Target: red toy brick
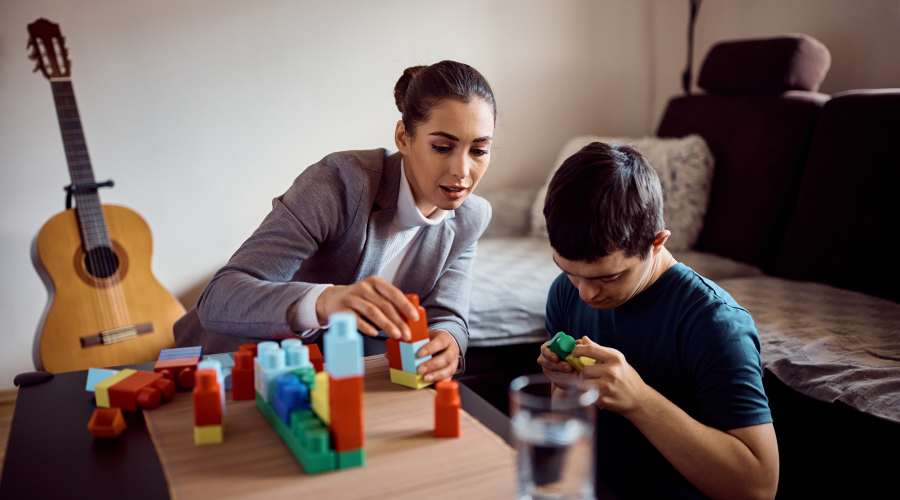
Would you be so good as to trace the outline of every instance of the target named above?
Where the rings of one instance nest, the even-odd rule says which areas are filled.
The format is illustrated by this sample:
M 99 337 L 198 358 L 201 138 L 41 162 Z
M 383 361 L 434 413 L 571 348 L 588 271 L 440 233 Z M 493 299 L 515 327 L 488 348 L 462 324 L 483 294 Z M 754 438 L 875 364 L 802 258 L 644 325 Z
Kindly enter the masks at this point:
M 419 317 L 418 321 L 412 321 L 407 318 L 407 323 L 411 331 L 411 338 L 409 342 L 412 343 L 419 341 L 429 339 L 428 330 L 428 324 L 425 310 L 419 304 L 419 299 L 417 294 L 407 294 L 406 296 L 418 311 Z
M 154 367 L 154 372 L 162 373 L 165 378 L 175 380 L 182 388 L 191 389 L 194 385 L 194 372 L 196 371 L 199 358 L 178 358 L 180 359 L 161 360 L 157 361 Z
M 247 343 L 239 346 L 239 351 L 244 351 L 244 350 L 252 352 L 252 356 L 251 360 L 256 357 L 257 357 L 257 353 L 258 345 L 254 343 Z
M 364 448 L 365 440 L 363 406 L 363 376 L 351 376 L 351 377 L 335 378 L 329 377 L 330 423 L 330 429 L 333 436 L 334 450 L 339 453 Z
M 117 437 L 127 428 L 120 408 L 96 408 L 93 413 L 88 424 L 87 428 L 95 439 L 111 439 Z
M 149 388 L 154 391 L 153 386 L 155 381 L 163 378 L 162 374 L 143 371 L 138 371 L 113 385 L 108 390 L 110 407 L 115 408 L 120 408 L 127 411 L 137 411 L 139 405 L 137 401 L 138 393 L 144 388 Z
M 402 370 L 402 362 L 400 348 L 400 341 L 389 337 L 386 341 L 387 350 L 386 355 L 390 368 L 398 370 Z
M 231 375 L 232 383 L 232 398 L 235 400 L 255 400 L 253 353 L 248 349 L 242 349 L 235 352 L 234 359 L 235 365 L 232 369 Z M 255 347 L 256 344 L 250 344 Z
M 176 384 L 172 380 L 164 378 L 160 378 L 154 382 L 153 386 L 160 391 L 162 398 L 168 401 L 169 400 L 173 399 L 174 395 L 176 391 Z
M 436 383 L 435 388 L 437 392 L 435 399 L 435 422 L 434 437 L 439 438 L 456 438 L 460 436 L 460 409 L 461 403 L 458 391 L 458 383 L 450 380 L 444 380 Z
M 155 409 L 160 405 L 162 397 L 161 391 L 152 386 L 150 387 L 145 387 L 139 390 L 136 399 L 137 406 L 141 408 L 150 409 Z
M 194 425 L 198 427 L 201 426 L 218 425 L 222 424 L 222 404 L 217 376 L 215 371 L 211 369 L 200 370 L 195 373 L 196 383 L 193 391 Z
M 324 359 L 322 354 L 317 344 L 305 344 L 308 348 L 309 352 L 309 358 L 310 362 L 314 365 L 316 372 L 321 372 L 324 368 Z

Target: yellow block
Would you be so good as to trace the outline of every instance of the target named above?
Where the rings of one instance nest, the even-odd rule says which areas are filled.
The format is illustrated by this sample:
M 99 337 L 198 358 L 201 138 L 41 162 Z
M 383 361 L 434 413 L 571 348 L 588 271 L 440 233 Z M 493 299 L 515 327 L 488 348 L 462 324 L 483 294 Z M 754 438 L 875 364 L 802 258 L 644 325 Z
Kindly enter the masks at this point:
M 314 383 L 315 387 L 311 390 L 311 403 L 312 409 L 326 425 L 330 425 L 330 410 L 329 387 L 329 375 L 326 371 L 316 372 Z
M 194 426 L 194 437 L 195 445 L 216 444 L 221 444 L 223 441 L 223 425 L 211 425 L 207 426 Z
M 136 370 L 130 369 L 124 369 L 116 374 L 96 384 L 94 388 L 96 405 L 103 408 L 109 408 L 110 402 L 109 400 L 108 389 L 112 386 L 128 377 L 136 372 Z
M 565 359 L 569 364 L 579 372 L 581 372 L 585 365 L 591 365 L 596 363 L 595 359 L 584 356 L 577 358 L 570 354 Z
M 402 370 L 390 369 L 390 376 L 393 383 L 414 389 L 420 389 L 432 384 L 434 382 L 426 382 L 424 379 L 424 375 L 414 373 L 410 373 Z

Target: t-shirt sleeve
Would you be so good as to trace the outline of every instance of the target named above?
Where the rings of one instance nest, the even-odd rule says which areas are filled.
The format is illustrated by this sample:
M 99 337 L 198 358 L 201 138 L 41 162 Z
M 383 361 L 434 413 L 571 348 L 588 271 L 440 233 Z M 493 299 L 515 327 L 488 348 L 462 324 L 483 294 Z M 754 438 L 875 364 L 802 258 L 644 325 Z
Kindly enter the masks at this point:
M 741 308 L 726 304 L 721 304 L 701 314 L 695 323 L 690 336 L 692 348 L 687 351 L 692 353 L 689 364 L 699 410 L 698 421 L 723 431 L 773 422 L 762 383 L 762 369 L 760 357 L 760 344 L 756 326 L 749 312 Z
M 567 301 L 566 298 L 566 284 L 570 284 L 565 273 L 561 273 L 555 280 L 551 286 L 548 295 L 546 310 L 545 326 L 548 334 L 548 338 L 552 338 L 558 331 L 567 331 L 566 318 Z

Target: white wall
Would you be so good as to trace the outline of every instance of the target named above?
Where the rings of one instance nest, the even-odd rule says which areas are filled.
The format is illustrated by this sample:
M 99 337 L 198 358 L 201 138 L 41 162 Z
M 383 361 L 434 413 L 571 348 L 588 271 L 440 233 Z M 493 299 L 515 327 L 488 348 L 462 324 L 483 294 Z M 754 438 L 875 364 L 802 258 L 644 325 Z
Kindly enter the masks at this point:
M 405 67 L 449 58 L 469 63 L 481 71 L 493 85 L 500 110 L 493 160 L 483 187 L 538 185 L 565 139 L 579 133 L 637 136 L 653 133 L 668 96 L 678 93 L 684 58 L 687 1 L 665 0 L 542 1 L 504 0 L 437 2 L 396 1 L 164 0 L 122 2 L 111 0 L 3 0 L 0 4 L 0 294 L 0 389 L 11 386 L 14 374 L 31 369 L 31 342 L 47 296 L 29 260 L 29 243 L 44 222 L 64 207 L 62 187 L 69 181 L 49 85 L 26 57 L 27 24 L 42 16 L 60 24 L 73 60 L 73 81 L 97 179 L 115 178 L 116 188 L 100 192 L 103 202 L 125 204 L 139 211 L 151 225 L 155 242 L 154 270 L 159 280 L 177 296 L 203 280 L 225 261 L 269 211 L 271 198 L 282 193 L 302 169 L 332 151 L 392 146 L 392 131 L 399 114 L 392 101 L 392 87 Z M 832 51 L 834 62 L 823 92 L 862 87 L 900 86 L 896 56 L 900 4 L 895 0 L 705 0 L 698 25 L 697 65 L 714 40 L 802 31 L 821 39 Z

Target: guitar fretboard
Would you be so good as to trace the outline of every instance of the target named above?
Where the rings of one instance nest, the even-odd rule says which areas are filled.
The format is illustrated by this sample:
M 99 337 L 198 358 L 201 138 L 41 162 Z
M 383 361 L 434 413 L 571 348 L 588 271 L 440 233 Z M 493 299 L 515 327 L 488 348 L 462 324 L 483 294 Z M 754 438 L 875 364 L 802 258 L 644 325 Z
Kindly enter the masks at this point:
M 52 89 L 72 184 L 81 185 L 95 182 L 71 81 L 67 79 L 51 80 Z M 105 220 L 97 191 L 83 191 L 73 194 L 76 201 L 76 211 L 85 252 L 100 247 L 110 247 L 111 245 Z

